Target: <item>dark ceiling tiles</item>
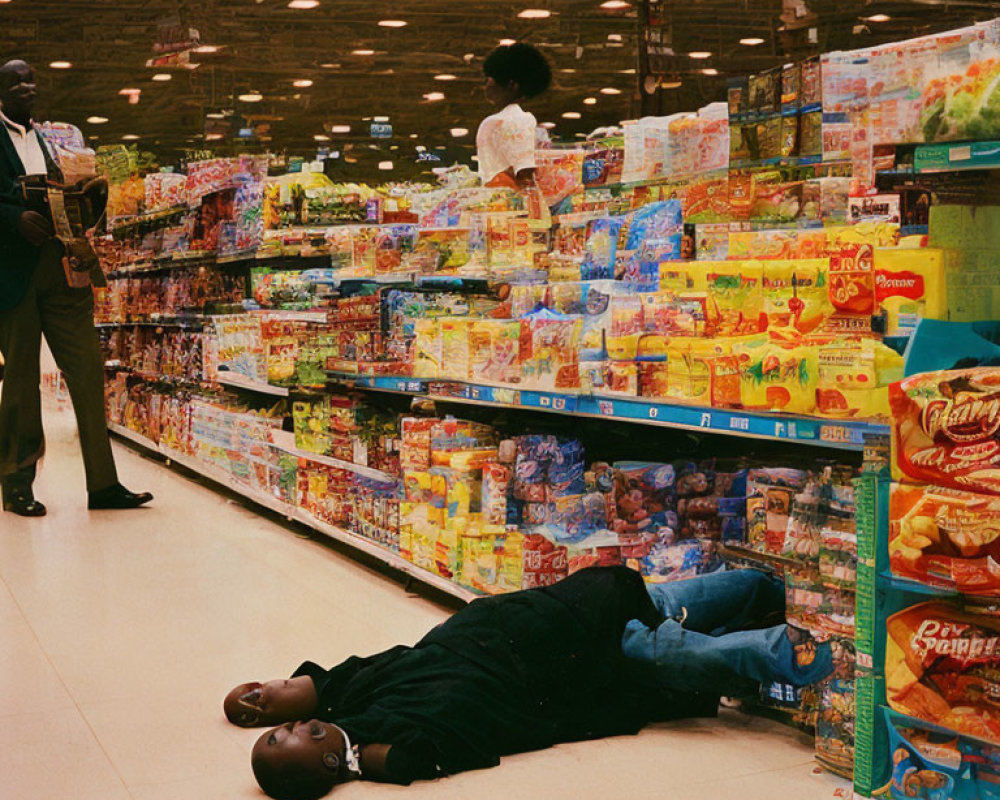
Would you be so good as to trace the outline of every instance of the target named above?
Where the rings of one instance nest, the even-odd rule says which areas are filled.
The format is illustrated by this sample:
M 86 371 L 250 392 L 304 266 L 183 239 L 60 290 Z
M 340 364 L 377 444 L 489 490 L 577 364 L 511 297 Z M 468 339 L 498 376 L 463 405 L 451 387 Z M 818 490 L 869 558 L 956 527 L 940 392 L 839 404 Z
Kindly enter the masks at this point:
M 666 62 L 682 85 L 645 94 L 639 91 L 640 8 L 604 11 L 599 0 L 526 0 L 517 4 L 487 0 L 408 0 L 404 2 L 325 0 L 314 10 L 291 10 L 285 0 L 13 0 L 0 6 L 0 56 L 23 57 L 36 64 L 42 96 L 38 116 L 75 123 L 101 143 L 118 141 L 126 134 L 139 134 L 144 144 L 162 153 L 198 145 L 206 130 L 206 113 L 233 113 L 210 124 L 232 137 L 249 114 L 272 139 L 261 146 L 308 154 L 318 135 L 330 135 L 334 145 L 353 144 L 355 151 L 369 150 L 367 117 L 386 115 L 392 122 L 394 138 L 379 147 L 448 146 L 447 157 L 472 146 L 477 123 L 489 110 L 482 97 L 481 59 L 504 37 L 540 44 L 555 66 L 555 89 L 529 106 L 539 119 L 556 123 L 555 132 L 565 139 L 643 112 L 669 113 L 725 98 L 725 78 L 777 65 L 790 58 L 937 31 L 1000 15 L 1000 2 L 866 2 L 858 0 L 666 0 L 650 8 L 661 34 L 677 54 Z M 198 69 L 147 69 L 161 19 L 178 14 L 184 26 L 199 29 L 202 43 L 221 46 L 219 53 L 197 55 Z M 530 7 L 552 11 L 548 19 L 519 19 L 516 13 Z M 143 90 L 137 105 L 118 93 L 123 87 Z M 891 16 L 889 23 L 866 23 L 863 18 L 880 12 Z M 379 19 L 404 19 L 404 28 L 378 27 Z M 738 39 L 753 36 L 766 40 L 756 47 L 741 46 Z M 239 94 L 262 93 L 261 103 L 239 102 Z M 72 69 L 58 71 L 47 66 L 58 59 L 72 62 Z M 351 135 L 330 134 L 331 125 L 351 125 Z M 153 73 L 170 71 L 170 82 L 153 82 Z M 690 51 L 711 51 L 709 59 L 690 59 Z M 89 115 L 109 118 L 105 125 L 87 124 Z M 449 130 L 466 127 L 470 134 L 456 139 Z M 442 92 L 445 100 L 426 101 L 424 94 Z M 437 74 L 456 75 L 455 81 L 435 81 Z M 293 80 L 312 80 L 312 86 L 296 88 Z M 563 112 L 578 112 L 580 119 L 562 118 Z M 374 50 L 374 55 L 354 55 L 354 50 Z M 620 90 L 621 94 L 601 94 L 601 88 Z

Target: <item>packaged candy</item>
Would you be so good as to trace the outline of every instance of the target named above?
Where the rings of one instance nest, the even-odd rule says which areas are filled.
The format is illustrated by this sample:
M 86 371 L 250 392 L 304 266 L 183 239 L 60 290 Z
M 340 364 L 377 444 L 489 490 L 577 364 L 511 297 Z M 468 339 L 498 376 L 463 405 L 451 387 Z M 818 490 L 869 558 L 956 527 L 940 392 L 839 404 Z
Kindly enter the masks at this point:
M 988 368 L 923 373 L 909 377 L 889 387 L 893 424 L 893 470 L 897 477 L 949 487 L 1000 495 L 1000 471 L 996 466 L 1000 445 L 1000 400 L 996 395 L 1000 384 L 1000 370 Z
M 496 525 L 505 525 L 507 514 L 507 498 L 511 474 L 507 466 L 499 463 L 488 463 L 483 466 L 482 491 L 482 511 L 484 520 L 487 524 Z
M 521 323 L 516 321 L 490 320 L 474 321 L 469 330 L 469 346 L 470 376 L 472 380 L 489 383 L 521 383 L 520 348 Z
M 752 547 L 763 552 L 778 554 L 782 553 L 794 498 L 804 487 L 808 474 L 800 469 L 751 469 L 748 476 L 746 506 L 748 543 Z
M 802 230 L 769 230 L 733 232 L 729 234 L 729 249 L 728 258 L 732 260 L 803 259 L 816 259 L 825 257 L 827 244 L 826 235 L 822 229 L 804 229 Z
M 413 366 L 413 376 L 420 378 L 437 378 L 441 376 L 441 369 L 442 357 L 441 352 L 442 340 L 440 327 L 438 319 L 416 319 L 414 323 Z
M 582 317 L 581 337 L 579 355 L 581 361 L 603 360 L 607 355 L 605 345 L 606 332 L 610 325 L 611 296 L 615 292 L 616 284 L 609 281 L 552 284 L 549 288 L 549 305 L 555 311 L 561 314 Z
M 896 613 L 887 620 L 886 665 L 886 693 L 889 706 L 895 711 L 993 743 L 1000 743 L 1000 713 L 992 699 L 996 693 L 996 676 L 1000 663 L 1000 622 L 991 616 L 972 614 L 942 602 L 930 602 L 916 605 Z
M 885 418 L 889 417 L 888 385 L 903 377 L 903 358 L 895 351 L 881 343 L 871 339 L 848 339 L 837 337 L 818 346 L 818 382 L 816 394 L 817 412 L 825 416 L 848 418 Z
M 933 486 L 916 487 L 894 484 L 891 491 L 890 507 L 889 554 L 893 574 L 938 586 L 978 595 L 1000 596 L 1000 571 L 995 567 L 1000 561 L 1000 498 Z
M 634 361 L 638 352 L 639 341 L 643 333 L 643 301 L 641 295 L 631 295 L 619 294 L 611 297 L 610 306 L 610 327 L 607 332 L 606 343 L 608 357 L 613 360 L 626 361 Z
M 469 380 L 471 376 L 470 367 L 469 330 L 472 324 L 469 319 L 457 317 L 440 318 L 438 325 L 438 333 L 440 337 L 440 348 L 441 356 L 439 373 L 441 377 L 462 380 Z
M 521 321 L 520 354 L 523 380 L 526 385 L 543 390 L 573 390 L 579 388 L 579 342 L 582 329 L 582 318 L 558 314 L 544 309 L 524 317 Z
M 789 345 L 772 340 L 743 342 L 736 349 L 740 362 L 742 386 L 742 404 L 745 408 L 769 411 L 781 411 L 789 413 L 808 414 L 815 410 L 818 379 L 818 355 L 816 346 L 806 345 Z

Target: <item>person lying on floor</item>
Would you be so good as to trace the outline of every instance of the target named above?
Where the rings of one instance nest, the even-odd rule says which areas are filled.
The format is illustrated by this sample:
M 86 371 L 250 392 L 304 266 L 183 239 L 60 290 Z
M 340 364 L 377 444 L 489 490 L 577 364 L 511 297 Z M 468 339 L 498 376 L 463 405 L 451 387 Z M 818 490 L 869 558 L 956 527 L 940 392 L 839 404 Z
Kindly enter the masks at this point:
M 564 742 L 636 733 L 650 721 L 716 715 L 720 696 L 747 696 L 773 680 L 800 686 L 824 679 L 834 669 L 830 646 L 784 624 L 783 584 L 755 570 L 737 570 L 647 587 L 637 572 L 621 566 L 587 568 L 552 586 L 475 600 L 431 631 L 412 647 L 398 646 L 372 657 L 352 657 L 328 671 L 307 660 L 290 679 L 238 685 L 225 699 L 224 710 L 229 721 L 241 727 L 278 726 L 260 736 L 252 751 L 252 769 L 262 790 L 276 800 L 314 800 L 344 781 L 360 779 L 401 784 L 497 765 L 501 756 L 545 748 Z

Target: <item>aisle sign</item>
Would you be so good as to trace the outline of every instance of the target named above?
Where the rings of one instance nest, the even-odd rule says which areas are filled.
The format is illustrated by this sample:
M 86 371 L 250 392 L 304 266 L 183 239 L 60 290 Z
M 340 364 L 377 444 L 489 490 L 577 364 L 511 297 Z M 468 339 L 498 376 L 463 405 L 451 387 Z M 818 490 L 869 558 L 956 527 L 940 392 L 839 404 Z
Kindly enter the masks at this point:
M 387 139 L 392 137 L 392 123 L 378 123 L 372 122 L 370 128 L 370 132 L 371 138 L 382 139 Z

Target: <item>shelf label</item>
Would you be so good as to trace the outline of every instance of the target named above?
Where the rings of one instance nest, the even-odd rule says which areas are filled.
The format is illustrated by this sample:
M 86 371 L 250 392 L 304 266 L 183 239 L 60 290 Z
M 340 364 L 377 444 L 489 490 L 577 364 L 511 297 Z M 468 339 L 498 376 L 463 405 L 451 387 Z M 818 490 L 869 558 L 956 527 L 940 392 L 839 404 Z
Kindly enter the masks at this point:
M 705 412 L 701 414 L 699 423 L 700 427 L 712 427 L 712 416 L 710 412 Z
M 566 399 L 562 397 L 554 397 L 553 400 L 553 408 L 556 410 L 566 410 Z
M 730 417 L 730 429 L 734 430 L 749 431 L 749 427 L 750 419 L 747 417 Z
M 850 428 L 846 426 L 830 425 L 825 425 L 821 427 L 820 439 L 823 441 L 840 444 L 853 444 L 860 443 L 860 435 Z
M 614 416 L 614 403 L 611 401 L 603 400 L 599 400 L 598 404 L 601 414 L 607 416 Z
M 501 388 L 495 388 L 493 391 L 493 398 L 494 402 L 515 405 L 517 404 L 517 390 Z
M 787 434 L 786 431 L 786 426 L 784 422 L 776 422 L 774 429 L 774 436 L 777 438 L 785 438 Z
M 552 403 L 550 398 L 544 395 L 539 397 L 539 407 L 550 407 Z
M 659 414 L 659 409 L 655 406 L 650 406 L 648 409 L 648 415 L 650 419 L 657 419 Z

